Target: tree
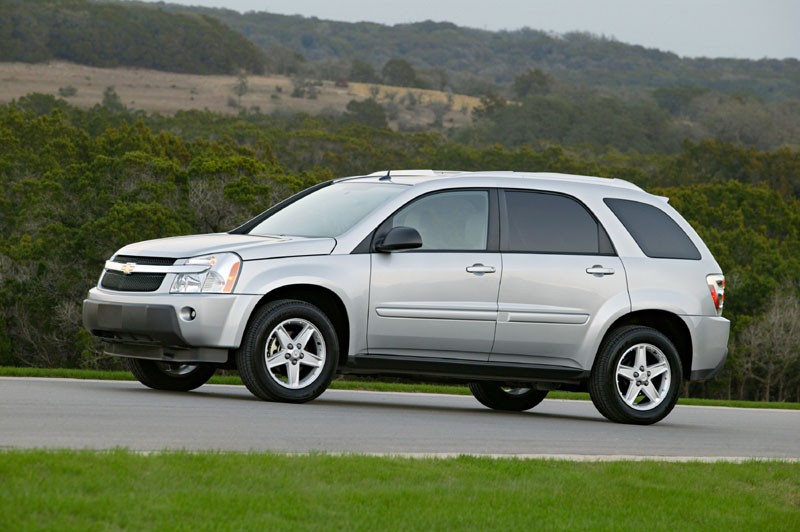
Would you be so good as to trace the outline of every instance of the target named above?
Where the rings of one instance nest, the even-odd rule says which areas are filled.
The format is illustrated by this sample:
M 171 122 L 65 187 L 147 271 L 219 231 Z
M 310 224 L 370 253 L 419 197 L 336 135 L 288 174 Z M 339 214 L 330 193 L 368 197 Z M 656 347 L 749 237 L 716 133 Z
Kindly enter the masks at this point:
M 388 123 L 386 114 L 382 106 L 372 98 L 370 98 L 362 101 L 352 100 L 346 106 L 347 112 L 345 116 L 350 120 L 370 127 L 379 128 L 388 128 Z
M 241 108 L 241 99 L 248 91 L 248 81 L 247 76 L 245 71 L 240 71 L 237 77 L 236 85 L 235 83 L 234 88 L 234 92 L 237 96 L 237 106 Z
M 380 79 L 372 64 L 366 61 L 357 58 L 352 61 L 349 76 L 349 80 L 351 81 L 367 83 L 376 83 L 380 82 Z
M 800 382 L 800 374 L 796 371 L 800 366 L 800 299 L 792 288 L 784 286 L 774 292 L 764 315 L 751 323 L 741 334 L 741 339 L 744 346 L 745 366 L 749 377 L 761 383 L 764 391 L 763 400 L 770 401 L 776 388 L 778 401 L 786 401 L 787 392 L 791 392 Z
M 703 88 L 686 86 L 669 86 L 667 87 L 661 87 L 653 91 L 653 95 L 659 106 L 666 110 L 673 115 L 684 115 L 688 110 L 693 99 L 709 91 Z
M 473 116 L 476 118 L 490 118 L 506 107 L 508 105 L 508 101 L 503 97 L 493 91 L 489 91 L 480 98 L 480 105 L 473 109 Z
M 414 87 L 416 83 L 416 73 L 413 67 L 406 60 L 394 58 L 387 61 L 382 70 L 382 74 L 383 82 L 388 85 L 407 87 Z
M 240 68 L 254 73 L 264 72 L 264 52 L 244 35 L 231 29 L 217 18 L 206 15 L 171 13 L 166 10 L 128 4 L 100 4 L 83 0 L 41 0 L 37 2 L 18 1 L 0 1 L 0 59 L 7 61 L 41 61 L 53 58 L 102 67 L 130 66 L 170 71 L 206 74 L 233 74 Z
M 302 64 L 306 61 L 305 57 L 301 54 L 284 46 L 278 45 L 272 45 L 267 48 L 266 53 L 266 68 L 268 72 L 285 75 L 292 75 L 298 73 Z
M 530 95 L 545 95 L 549 93 L 552 85 L 552 78 L 541 70 L 537 69 L 529 69 L 524 73 L 519 75 L 515 78 L 513 86 L 514 92 L 518 99 L 523 99 Z
M 102 106 L 113 113 L 120 113 L 126 111 L 126 107 L 122 102 L 119 96 L 116 92 L 114 86 L 108 86 L 103 93 Z

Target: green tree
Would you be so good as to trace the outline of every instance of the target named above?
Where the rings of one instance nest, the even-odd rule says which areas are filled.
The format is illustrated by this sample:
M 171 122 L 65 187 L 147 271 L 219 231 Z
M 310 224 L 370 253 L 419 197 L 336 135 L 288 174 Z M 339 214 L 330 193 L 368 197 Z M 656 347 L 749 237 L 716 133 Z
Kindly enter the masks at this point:
M 549 93 L 553 81 L 551 77 L 544 72 L 538 69 L 528 69 L 526 72 L 515 77 L 513 85 L 514 93 L 518 99 L 523 99 L 530 95 L 545 95 Z
M 266 56 L 265 62 L 267 71 L 277 74 L 288 75 L 294 75 L 298 73 L 301 67 L 306 61 L 305 57 L 300 53 L 284 46 L 275 44 L 268 47 L 265 52 Z
M 416 72 L 412 66 L 405 60 L 396 58 L 392 58 L 386 62 L 381 71 L 383 82 L 388 85 L 407 87 L 414 87 L 416 84 Z
M 247 77 L 246 72 L 240 71 L 237 76 L 237 80 L 234 86 L 234 92 L 237 97 L 237 106 L 241 108 L 241 99 L 249 90 Z
M 5 0 L 0 5 L 0 60 L 44 61 L 53 58 L 102 67 L 131 66 L 180 72 L 232 74 L 241 69 L 254 73 L 263 73 L 265 60 L 264 53 L 253 43 L 215 17 L 182 13 L 174 13 L 141 5 L 116 3 L 105 4 L 79 0 L 43 0 L 36 2 L 23 2 L 19 0 Z
M 388 127 L 388 123 L 385 111 L 381 105 L 376 102 L 372 97 L 362 101 L 352 100 L 346 105 L 347 112 L 345 116 L 350 120 L 374 128 L 384 128 Z
M 698 87 L 684 86 L 669 86 L 667 87 L 660 87 L 654 90 L 653 95 L 659 106 L 672 114 L 681 116 L 686 115 L 689 110 L 691 102 L 697 97 L 707 93 L 708 89 Z
M 107 110 L 113 113 L 120 113 L 126 111 L 126 108 L 113 86 L 108 86 L 104 91 L 102 101 L 102 106 Z
M 380 78 L 375 70 L 374 66 L 370 63 L 361 59 L 356 58 L 352 60 L 350 69 L 349 78 L 351 81 L 367 83 L 380 83 Z
M 507 107 L 508 103 L 507 99 L 492 90 L 480 97 L 480 105 L 473 110 L 473 116 L 478 119 L 483 118 L 492 118 L 498 114 L 499 112 Z

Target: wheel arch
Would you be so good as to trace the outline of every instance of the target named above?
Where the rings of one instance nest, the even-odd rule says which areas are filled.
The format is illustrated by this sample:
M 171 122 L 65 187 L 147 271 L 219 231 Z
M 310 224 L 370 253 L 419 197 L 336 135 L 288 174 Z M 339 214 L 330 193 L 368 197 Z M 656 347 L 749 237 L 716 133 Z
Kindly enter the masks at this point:
M 279 287 L 269 292 L 262 297 L 253 309 L 248 320 L 247 328 L 259 309 L 268 304 L 277 300 L 290 299 L 303 301 L 318 307 L 331 320 L 339 342 L 339 364 L 343 365 L 346 360 L 349 351 L 350 333 L 350 322 L 345 305 L 340 297 L 329 289 L 318 285 L 308 284 L 294 284 Z
M 682 377 L 688 380 L 691 372 L 693 355 L 691 334 L 687 325 L 678 315 L 664 310 L 650 309 L 632 312 L 617 319 L 608 329 L 599 345 L 597 353 L 601 351 L 607 340 L 615 330 L 621 327 L 634 325 L 650 327 L 664 334 L 674 345 L 680 358 L 682 366 Z

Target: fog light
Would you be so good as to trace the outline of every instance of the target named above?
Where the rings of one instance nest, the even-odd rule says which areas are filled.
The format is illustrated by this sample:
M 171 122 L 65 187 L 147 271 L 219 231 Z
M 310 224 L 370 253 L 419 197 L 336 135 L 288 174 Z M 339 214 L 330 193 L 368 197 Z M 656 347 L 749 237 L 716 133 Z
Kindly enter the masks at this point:
M 188 307 L 183 307 L 180 311 L 180 318 L 184 321 L 193 321 L 196 317 L 196 312 L 194 308 Z

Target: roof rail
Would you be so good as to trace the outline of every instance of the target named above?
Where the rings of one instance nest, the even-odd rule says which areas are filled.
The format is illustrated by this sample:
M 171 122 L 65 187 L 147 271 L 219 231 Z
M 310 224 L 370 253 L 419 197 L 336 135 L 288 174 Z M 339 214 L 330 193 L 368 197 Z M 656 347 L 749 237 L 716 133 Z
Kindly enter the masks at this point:
M 421 169 L 417 170 L 409 169 L 400 170 L 388 169 L 365 175 L 368 177 L 372 177 L 395 176 L 399 177 L 408 176 L 430 176 L 432 177 L 444 175 L 451 175 L 461 173 L 460 171 L 440 171 L 428 169 Z

